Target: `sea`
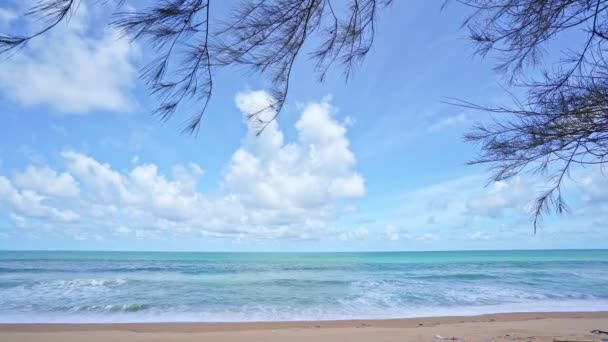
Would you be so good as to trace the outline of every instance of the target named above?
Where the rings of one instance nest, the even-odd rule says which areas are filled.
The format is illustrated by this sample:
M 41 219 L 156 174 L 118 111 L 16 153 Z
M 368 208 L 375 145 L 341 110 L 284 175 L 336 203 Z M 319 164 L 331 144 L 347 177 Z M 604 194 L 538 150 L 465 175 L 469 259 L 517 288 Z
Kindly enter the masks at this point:
M 571 311 L 608 311 L 608 250 L 537 250 L 530 251 L 373 252 L 369 253 L 200 253 L 178 252 L 0 251 L 0 322 L 59 322 L 68 323 L 91 322 L 216 322 L 375 319 L 514 312 Z

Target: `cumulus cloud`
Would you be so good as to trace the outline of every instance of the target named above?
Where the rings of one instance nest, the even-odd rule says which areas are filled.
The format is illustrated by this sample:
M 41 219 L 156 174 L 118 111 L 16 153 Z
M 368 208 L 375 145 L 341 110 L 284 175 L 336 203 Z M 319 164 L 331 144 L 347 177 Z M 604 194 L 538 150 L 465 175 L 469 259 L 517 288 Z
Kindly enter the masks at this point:
M 14 184 L 21 188 L 28 190 L 36 191 L 42 194 L 53 195 L 59 197 L 73 197 L 78 195 L 79 191 L 78 185 L 73 177 L 67 173 L 59 173 L 48 167 L 38 167 L 29 165 L 25 171 L 17 173 L 14 177 Z
M 96 110 L 119 111 L 129 111 L 133 106 L 130 94 L 133 89 L 136 76 L 136 69 L 132 63 L 137 49 L 115 29 L 107 28 L 98 38 L 88 24 L 91 18 L 84 3 L 81 3 L 75 14 L 70 20 L 69 25 L 59 25 L 42 38 L 31 41 L 26 48 L 0 64 L 0 88 L 8 98 L 26 105 L 46 105 L 64 113 L 81 114 Z
M 266 209 L 277 209 L 289 212 L 297 212 L 303 209 L 321 208 L 336 200 L 362 197 L 365 193 L 364 178 L 354 171 L 355 158 L 350 149 L 345 127 L 331 117 L 332 107 L 326 102 L 307 104 L 295 126 L 298 133 L 298 141 L 288 144 L 283 143 L 283 134 L 279 129 L 276 121 L 272 121 L 264 130 L 258 139 L 249 139 L 246 145 L 235 152 L 229 165 L 225 180 L 227 187 L 239 196 L 246 205 Z M 269 107 L 273 100 L 264 92 L 250 92 L 237 95 L 236 102 L 245 117 Z M 258 131 L 254 121 L 248 120 L 250 137 Z M 269 119 L 272 115 L 269 110 L 265 110 L 261 119 Z
M 158 238 L 166 234 L 197 234 L 208 237 L 250 237 L 264 239 L 317 239 L 329 232 L 337 238 L 350 239 L 363 236 L 367 231 L 361 228 L 343 235 L 328 223 L 341 212 L 341 202 L 359 198 L 365 194 L 364 178 L 355 171 L 355 158 L 350 148 L 344 125 L 332 117 L 333 107 L 326 101 L 307 104 L 295 125 L 298 135 L 294 141 L 286 142 L 277 122 L 273 120 L 257 139 L 258 127 L 246 120 L 249 132 L 241 147 L 234 152 L 215 191 L 201 192 L 198 185 L 204 174 L 203 168 L 195 163 L 174 165 L 169 173 L 163 173 L 157 165 L 138 161 L 125 171 L 78 151 L 66 150 L 60 153 L 65 173 L 46 167 L 30 166 L 15 175 L 13 182 L 1 177 L 0 194 L 9 199 L 0 205 L 19 215 L 12 221 L 26 227 L 33 217 L 52 217 L 54 221 L 79 221 L 72 226 L 103 228 L 109 234 L 130 235 L 139 238 Z M 246 92 L 236 96 L 236 104 L 245 116 L 266 106 L 274 100 L 265 92 Z M 262 114 L 269 118 L 275 114 L 269 111 Z
M 16 189 L 6 177 L 0 176 L 0 205 L 9 209 L 13 214 L 13 218 L 21 224 L 25 221 L 22 217 L 27 217 L 35 219 L 39 219 L 48 220 L 52 222 L 73 222 L 79 220 L 79 215 L 73 211 L 68 209 L 60 209 L 56 207 L 58 203 L 53 203 L 50 199 L 35 192 L 30 190 L 22 190 Z

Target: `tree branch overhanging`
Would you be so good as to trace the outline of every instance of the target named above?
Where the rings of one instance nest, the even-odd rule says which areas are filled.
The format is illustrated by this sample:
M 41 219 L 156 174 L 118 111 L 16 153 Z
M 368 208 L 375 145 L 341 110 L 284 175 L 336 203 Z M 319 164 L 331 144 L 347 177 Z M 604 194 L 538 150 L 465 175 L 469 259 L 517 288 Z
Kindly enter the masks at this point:
M 574 165 L 606 165 L 608 154 L 608 64 L 604 58 L 605 45 L 608 34 L 608 0 L 460 0 L 474 9 L 474 13 L 465 23 L 471 33 L 471 38 L 477 45 L 477 53 L 484 56 L 491 52 L 502 57 L 497 69 L 510 75 L 512 84 L 522 88 L 528 96 L 526 101 L 514 100 L 515 106 L 490 107 L 457 100 L 447 101 L 460 106 L 491 113 L 494 120 L 489 124 L 479 124 L 464 136 L 465 140 L 479 144 L 482 153 L 469 164 L 485 164 L 490 166 L 493 181 L 508 179 L 526 170 L 547 175 L 550 183 L 548 189 L 541 193 L 531 208 L 535 231 L 542 215 L 551 211 L 562 213 L 568 209 L 562 193 L 561 184 Z M 559 38 L 559 33 L 576 28 L 584 37 L 583 44 L 571 52 L 549 71 L 545 71 L 540 79 L 529 81 L 524 77 L 524 71 L 541 66 L 543 50 L 548 42 Z
M 190 111 L 190 117 L 185 126 L 184 132 L 193 133 L 199 128 L 213 93 L 213 71 L 224 67 L 235 66 L 245 66 L 268 77 L 272 83 L 272 94 L 276 101 L 271 106 L 277 115 L 281 112 L 288 95 L 293 66 L 296 60 L 304 53 L 306 42 L 320 41 L 319 45 L 310 47 L 308 55 L 314 62 L 320 79 L 324 78 L 331 67 L 337 62 L 341 64 L 347 77 L 351 74 L 353 67 L 365 58 L 371 47 L 376 25 L 377 12 L 390 4 L 393 0 L 348 0 L 342 16 L 338 15 L 332 0 L 242 0 L 234 9 L 230 18 L 219 24 L 220 20 L 212 21 L 211 0 L 149 0 L 146 8 L 136 10 L 117 12 L 111 17 L 110 24 L 135 41 L 146 41 L 153 48 L 154 58 L 141 70 L 141 78 L 146 82 L 151 94 L 157 97 L 159 104 L 154 113 L 165 121 L 179 111 Z M 32 39 L 39 38 L 72 15 L 82 0 L 39 0 L 38 4 L 29 11 L 25 16 L 43 20 L 43 29 L 28 35 L 0 34 L 0 55 L 22 46 Z M 270 122 L 252 114 L 251 119 L 258 123 L 260 133 Z M 91 2 L 91 4 L 109 6 L 109 2 Z

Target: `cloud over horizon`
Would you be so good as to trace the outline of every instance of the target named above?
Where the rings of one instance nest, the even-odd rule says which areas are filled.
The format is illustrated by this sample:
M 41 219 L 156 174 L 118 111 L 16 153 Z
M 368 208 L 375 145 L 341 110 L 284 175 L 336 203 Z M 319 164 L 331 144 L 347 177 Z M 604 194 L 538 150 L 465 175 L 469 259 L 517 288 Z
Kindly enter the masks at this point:
M 234 152 L 216 189 L 209 192 L 199 191 L 198 184 L 204 172 L 202 167 L 194 163 L 173 165 L 171 174 L 164 174 L 156 164 L 136 162 L 129 170 L 120 170 L 89 155 L 72 149 L 64 149 L 60 154 L 63 170 L 55 170 L 48 166 L 29 166 L 10 177 L 0 175 L 0 207 L 8 212 L 15 227 L 54 230 L 82 237 L 97 237 L 101 234 L 130 235 L 140 238 L 152 238 L 170 234 L 197 234 L 208 236 L 240 238 L 247 236 L 256 239 L 314 239 L 324 236 L 324 231 L 335 231 L 329 221 L 340 214 L 336 207 L 340 202 L 360 198 L 365 195 L 364 177 L 355 171 L 355 157 L 349 146 L 346 126 L 332 118 L 333 108 L 328 101 L 312 102 L 303 107 L 299 120 L 294 124 L 298 135 L 294 141 L 286 142 L 277 121 L 272 121 L 257 138 L 258 127 L 245 117 L 249 114 L 263 109 L 262 118 L 270 118 L 275 114 L 267 108 L 273 100 L 265 91 L 251 91 L 237 94 L 236 103 L 249 129 L 241 147 Z

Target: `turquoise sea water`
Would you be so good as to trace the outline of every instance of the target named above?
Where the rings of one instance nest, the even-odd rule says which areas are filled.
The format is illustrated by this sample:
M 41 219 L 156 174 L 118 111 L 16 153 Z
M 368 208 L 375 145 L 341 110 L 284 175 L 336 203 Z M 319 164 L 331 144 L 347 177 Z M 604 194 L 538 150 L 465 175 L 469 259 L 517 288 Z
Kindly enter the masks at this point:
M 608 250 L 556 250 L 548 251 L 389 252 L 385 253 L 184 253 L 162 252 L 76 252 L 0 251 L 0 322 L 136 322 L 305 320 L 368 318 L 386 318 L 524 311 L 591 311 L 608 309 Z

